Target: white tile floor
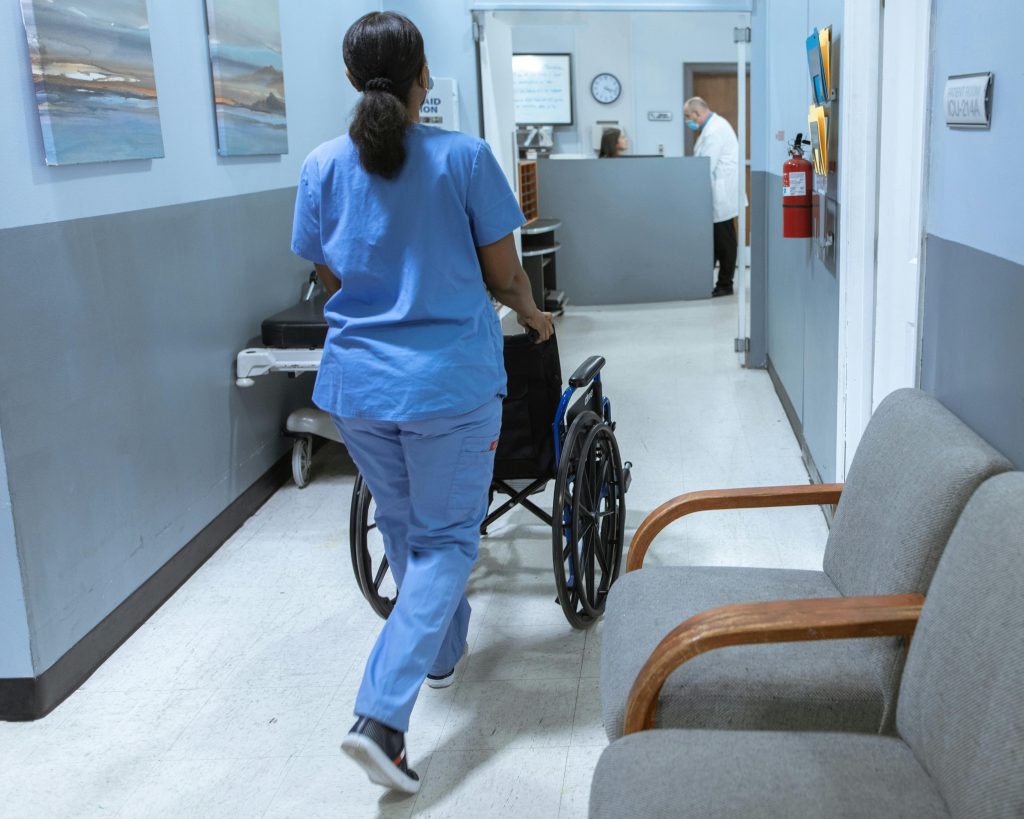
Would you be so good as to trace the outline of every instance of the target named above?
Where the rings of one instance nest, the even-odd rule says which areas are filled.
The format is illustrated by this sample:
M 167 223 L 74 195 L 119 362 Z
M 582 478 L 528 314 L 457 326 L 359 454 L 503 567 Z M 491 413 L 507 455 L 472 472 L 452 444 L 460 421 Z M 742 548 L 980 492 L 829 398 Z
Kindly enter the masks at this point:
M 352 721 L 351 710 L 366 655 L 381 624 L 361 599 L 351 575 L 347 541 L 347 512 L 353 472 L 339 449 L 324 449 L 306 490 L 285 486 L 147 623 L 83 687 L 49 717 L 34 724 L 0 724 L 0 815 L 27 817 L 585 817 L 590 778 L 604 744 L 597 683 L 601 624 L 586 633 L 570 630 L 554 601 L 549 530 L 525 512 L 515 512 L 491 530 L 471 581 L 471 654 L 460 682 L 445 691 L 423 690 L 408 737 L 411 760 L 425 782 L 413 799 L 383 793 L 337 750 Z M 765 372 L 738 369 L 732 347 L 735 301 L 722 301 L 621 308 L 571 310 L 558 327 L 565 376 L 590 353 L 606 355 L 605 388 L 612 400 L 622 455 L 634 463 L 634 483 L 628 499 L 630 531 L 658 504 L 678 492 L 702 488 L 807 482 L 798 448 Z M 666 531 L 649 555 L 649 562 L 819 568 L 827 529 L 819 509 L 807 508 L 699 515 Z

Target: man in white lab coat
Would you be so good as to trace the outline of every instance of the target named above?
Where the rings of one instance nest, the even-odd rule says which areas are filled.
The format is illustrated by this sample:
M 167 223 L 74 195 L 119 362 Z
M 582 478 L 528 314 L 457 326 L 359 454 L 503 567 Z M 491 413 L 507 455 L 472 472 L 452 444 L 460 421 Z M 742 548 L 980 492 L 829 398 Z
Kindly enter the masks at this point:
M 738 215 L 738 143 L 736 133 L 725 118 L 714 113 L 701 97 L 693 97 L 684 104 L 684 117 L 687 127 L 700 133 L 694 148 L 695 156 L 709 156 L 712 188 L 714 257 L 719 265 L 718 280 L 712 292 L 713 297 L 732 295 L 738 243 L 735 219 Z

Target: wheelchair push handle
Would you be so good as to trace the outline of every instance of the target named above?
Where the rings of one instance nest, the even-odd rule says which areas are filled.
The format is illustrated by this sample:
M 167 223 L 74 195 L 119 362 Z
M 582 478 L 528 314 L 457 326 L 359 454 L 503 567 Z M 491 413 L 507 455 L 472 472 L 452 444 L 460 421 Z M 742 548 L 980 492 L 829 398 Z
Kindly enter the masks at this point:
M 529 326 L 524 326 L 524 333 L 530 342 L 534 343 L 538 343 L 540 338 L 539 334 L 537 330 Z M 554 334 L 552 334 L 551 338 L 554 338 Z

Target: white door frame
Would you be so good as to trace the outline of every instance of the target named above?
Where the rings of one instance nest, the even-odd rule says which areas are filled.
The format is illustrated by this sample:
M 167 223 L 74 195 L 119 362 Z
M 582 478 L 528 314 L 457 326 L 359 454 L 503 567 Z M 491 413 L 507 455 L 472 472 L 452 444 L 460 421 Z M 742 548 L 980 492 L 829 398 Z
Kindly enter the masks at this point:
M 905 0 L 887 5 L 883 18 L 881 0 L 845 4 L 840 58 L 843 129 L 840 150 L 840 203 L 838 383 L 836 461 L 837 480 L 844 480 L 864 430 L 875 407 L 894 388 L 917 385 L 919 363 L 918 323 L 927 126 L 930 23 L 930 0 Z
M 875 343 L 872 400 L 873 409 L 893 390 L 919 384 L 920 303 L 928 141 L 928 102 L 930 63 L 931 0 L 902 0 L 885 5 L 883 25 L 883 76 L 881 106 L 879 168 Z
M 871 404 L 874 328 L 875 251 L 877 220 L 877 181 L 881 46 L 881 0 L 865 0 L 857 3 L 845 2 L 840 57 L 840 103 L 843 107 L 843 130 L 840 141 L 839 172 L 840 177 L 838 374 L 836 480 L 843 481 L 855 448 L 871 414 Z
M 747 234 L 746 213 L 747 206 L 746 185 L 748 162 L 746 146 L 748 125 L 747 116 L 748 40 L 744 37 L 735 37 L 737 49 L 736 75 L 737 79 L 737 130 L 738 152 L 737 160 L 738 176 L 737 182 L 738 224 L 738 247 L 736 277 L 737 307 L 737 323 L 736 350 L 739 367 L 746 367 L 748 338 L 749 314 L 748 281 L 749 249 L 746 238 Z M 747 14 L 746 25 L 747 36 L 752 34 L 751 17 Z

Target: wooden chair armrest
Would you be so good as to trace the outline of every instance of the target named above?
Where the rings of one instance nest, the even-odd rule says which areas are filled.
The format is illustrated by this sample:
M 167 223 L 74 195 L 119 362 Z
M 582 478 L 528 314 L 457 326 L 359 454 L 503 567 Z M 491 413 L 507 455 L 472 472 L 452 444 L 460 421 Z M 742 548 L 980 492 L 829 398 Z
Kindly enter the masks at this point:
M 630 544 L 626 566 L 626 572 L 640 569 L 651 543 L 660 532 L 672 522 L 682 517 L 699 511 L 754 508 L 785 507 L 808 505 L 837 505 L 843 489 L 843 484 L 812 484 L 804 485 L 697 491 L 678 496 L 664 503 L 648 515 L 636 531 Z
M 625 735 L 655 728 L 657 705 L 661 690 L 668 677 L 680 666 L 697 655 L 722 647 L 753 644 L 889 636 L 912 636 L 925 598 L 919 594 L 829 598 L 778 601 L 732 605 L 706 610 L 685 621 L 664 638 L 651 655 L 636 678 L 629 695 L 625 718 Z

